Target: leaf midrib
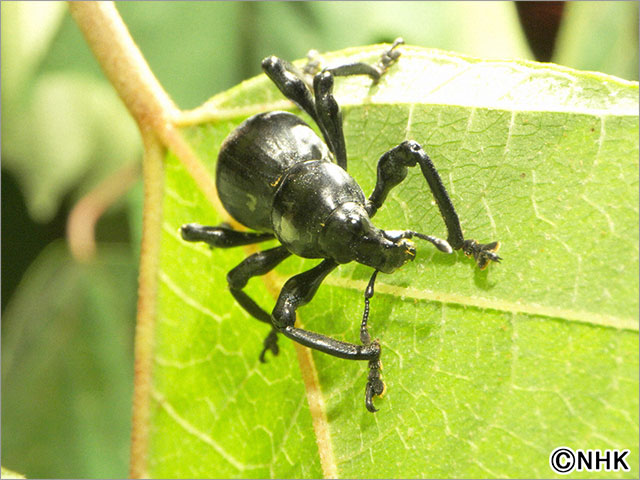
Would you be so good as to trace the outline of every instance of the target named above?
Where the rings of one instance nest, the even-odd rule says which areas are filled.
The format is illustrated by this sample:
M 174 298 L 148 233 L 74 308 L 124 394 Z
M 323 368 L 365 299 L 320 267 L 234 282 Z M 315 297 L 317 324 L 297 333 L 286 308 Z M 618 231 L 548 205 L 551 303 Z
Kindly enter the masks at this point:
M 476 307 L 482 309 L 489 309 L 511 313 L 519 313 L 549 318 L 613 328 L 622 330 L 639 331 L 639 326 L 636 319 L 583 311 L 551 307 L 538 304 L 532 304 L 513 302 L 482 297 L 440 292 L 434 290 L 422 289 L 411 287 L 403 287 L 378 281 L 376 285 L 376 293 L 388 294 L 398 297 L 471 307 Z M 327 285 L 355 290 L 363 292 L 367 286 L 367 281 L 334 276 L 330 276 L 322 283 Z

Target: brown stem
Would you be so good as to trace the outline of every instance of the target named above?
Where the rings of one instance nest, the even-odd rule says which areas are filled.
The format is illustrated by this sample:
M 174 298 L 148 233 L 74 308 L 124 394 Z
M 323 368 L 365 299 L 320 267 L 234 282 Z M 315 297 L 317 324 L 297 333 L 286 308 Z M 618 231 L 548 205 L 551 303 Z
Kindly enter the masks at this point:
M 140 127 L 150 127 L 165 123 L 176 115 L 176 107 L 154 76 L 132 38 L 112 2 L 69 2 L 69 9 L 107 77 Z
M 134 478 L 147 477 L 147 460 L 153 356 L 153 334 L 155 324 L 161 230 L 165 148 L 172 150 L 197 182 L 214 206 L 219 204 L 212 179 L 171 122 L 177 115 L 177 109 L 153 75 L 122 21 L 112 2 L 70 2 L 69 7 L 72 15 L 105 73 L 138 124 L 145 147 L 143 162 L 144 196 L 144 206 L 135 345 L 134 386 L 130 475 Z
M 200 161 L 175 125 L 181 114 L 154 76 L 134 42 L 112 2 L 69 2 L 70 11 L 103 70 L 137 123 L 145 146 L 145 153 L 143 161 L 144 199 L 143 230 L 141 252 L 135 346 L 133 414 L 130 474 L 134 479 L 148 477 L 147 463 L 153 357 L 153 336 L 155 323 L 162 216 L 164 169 L 164 159 L 167 149 L 172 151 L 212 205 L 224 217 L 228 217 L 218 198 L 214 182 L 209 172 Z
M 137 123 L 143 136 L 150 134 L 156 137 L 159 142 L 175 154 L 210 202 L 220 212 L 224 212 L 217 195 L 214 183 L 211 176 L 174 125 L 174 121 L 180 116 L 180 112 L 158 82 L 132 38 L 112 2 L 69 2 L 70 11 L 103 70 Z
M 67 220 L 67 239 L 72 255 L 79 261 L 88 263 L 95 255 L 96 250 L 95 233 L 95 226 L 98 220 L 110 206 L 130 189 L 140 176 L 140 169 L 138 163 L 130 163 L 122 167 L 103 181 L 75 204 Z

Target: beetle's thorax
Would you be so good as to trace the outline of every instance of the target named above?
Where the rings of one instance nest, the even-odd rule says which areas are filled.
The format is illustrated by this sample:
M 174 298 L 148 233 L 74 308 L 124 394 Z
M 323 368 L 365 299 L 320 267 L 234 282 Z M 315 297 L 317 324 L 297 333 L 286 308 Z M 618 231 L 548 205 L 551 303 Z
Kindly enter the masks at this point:
M 309 258 L 327 258 L 319 244 L 319 235 L 331 213 L 341 205 L 349 202 L 363 205 L 365 200 L 364 194 L 355 180 L 339 166 L 327 160 L 313 160 L 295 164 L 285 172 L 281 179 L 273 201 L 271 216 L 272 228 L 278 240 L 294 254 Z
M 340 167 L 332 162 L 321 160 L 313 160 L 293 165 L 283 176 L 274 198 L 271 217 L 273 230 L 280 242 L 296 255 L 309 258 L 330 258 L 341 264 L 356 261 L 389 274 L 415 257 L 415 248 L 410 240 L 392 236 L 373 225 L 366 210 L 364 193 L 352 177 Z

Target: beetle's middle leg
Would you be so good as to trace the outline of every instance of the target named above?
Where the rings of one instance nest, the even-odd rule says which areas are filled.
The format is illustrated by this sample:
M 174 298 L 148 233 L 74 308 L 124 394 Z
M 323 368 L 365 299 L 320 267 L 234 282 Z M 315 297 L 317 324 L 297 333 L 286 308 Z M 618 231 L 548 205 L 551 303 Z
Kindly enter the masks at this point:
M 227 278 L 230 291 L 233 296 L 240 306 L 256 319 L 272 326 L 272 330 L 264 341 L 264 347 L 260 355 L 260 361 L 264 362 L 266 351 L 270 349 L 275 356 L 279 351 L 277 340 L 277 331 L 271 321 L 271 316 L 243 291 L 250 278 L 266 274 L 291 254 L 285 247 L 281 246 L 259 252 L 248 257 L 228 273 Z M 212 247 L 227 248 L 257 243 L 274 238 L 273 234 L 268 233 L 248 232 L 237 231 L 223 224 L 215 227 L 207 226 L 192 223 L 183 225 L 180 230 L 184 240 L 194 242 L 203 241 Z
M 251 315 L 258 320 L 268 324 L 272 326 L 272 330 L 264 340 L 264 347 L 259 357 L 261 362 L 265 362 L 265 355 L 267 350 L 271 350 L 274 355 L 278 354 L 279 350 L 277 342 L 277 329 L 272 325 L 271 316 L 263 309 L 251 298 L 243 290 L 251 277 L 263 275 L 274 269 L 278 264 L 291 255 L 289 251 L 283 246 L 282 246 L 258 252 L 248 257 L 237 266 L 230 271 L 227 276 L 228 285 L 231 293 L 238 303 Z
M 223 248 L 228 248 L 258 243 L 269 240 L 274 238 L 274 234 L 266 233 L 235 230 L 225 224 L 214 226 L 205 226 L 195 223 L 190 223 L 181 226 L 180 231 L 182 238 L 187 241 L 194 242 L 204 242 L 212 247 Z
M 372 401 L 373 397 L 382 394 L 384 390 L 384 384 L 380 377 L 380 346 L 377 340 L 363 339 L 367 342 L 359 345 L 337 340 L 322 334 L 295 327 L 296 310 L 311 301 L 322 281 L 338 264 L 332 260 L 326 259 L 315 267 L 307 271 L 290 278 L 285 284 L 282 289 L 272 314 L 272 322 L 279 331 L 289 338 L 301 344 L 336 357 L 353 360 L 364 360 L 369 362 L 370 371 L 366 388 L 365 402 L 368 410 L 376 411 Z

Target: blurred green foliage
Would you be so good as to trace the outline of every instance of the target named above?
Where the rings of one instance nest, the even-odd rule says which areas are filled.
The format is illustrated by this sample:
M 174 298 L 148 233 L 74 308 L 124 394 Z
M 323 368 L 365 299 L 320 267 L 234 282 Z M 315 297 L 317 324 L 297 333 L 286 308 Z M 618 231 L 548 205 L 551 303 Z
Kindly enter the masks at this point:
M 2 303 L 2 405 L 3 465 L 31 477 L 124 477 L 127 473 L 132 372 L 132 336 L 135 311 L 135 276 L 141 219 L 141 190 L 140 185 L 109 211 L 98 230 L 98 257 L 89 265 L 79 265 L 56 237 L 62 235 L 61 223 L 72 203 L 123 164 L 140 160 L 141 146 L 135 126 L 103 75 L 62 2 L 2 2 L 2 219 Z M 402 35 L 409 44 L 439 48 L 489 58 L 531 58 L 511 3 L 439 2 L 264 2 L 164 3 L 128 2 L 117 5 L 134 38 L 161 83 L 180 107 L 189 109 L 259 71 L 260 58 L 272 53 L 290 59 L 303 57 L 311 47 L 323 51 L 386 41 Z M 598 70 L 632 80 L 638 77 L 638 6 L 636 2 L 570 2 L 560 32 L 554 61 L 576 68 Z

